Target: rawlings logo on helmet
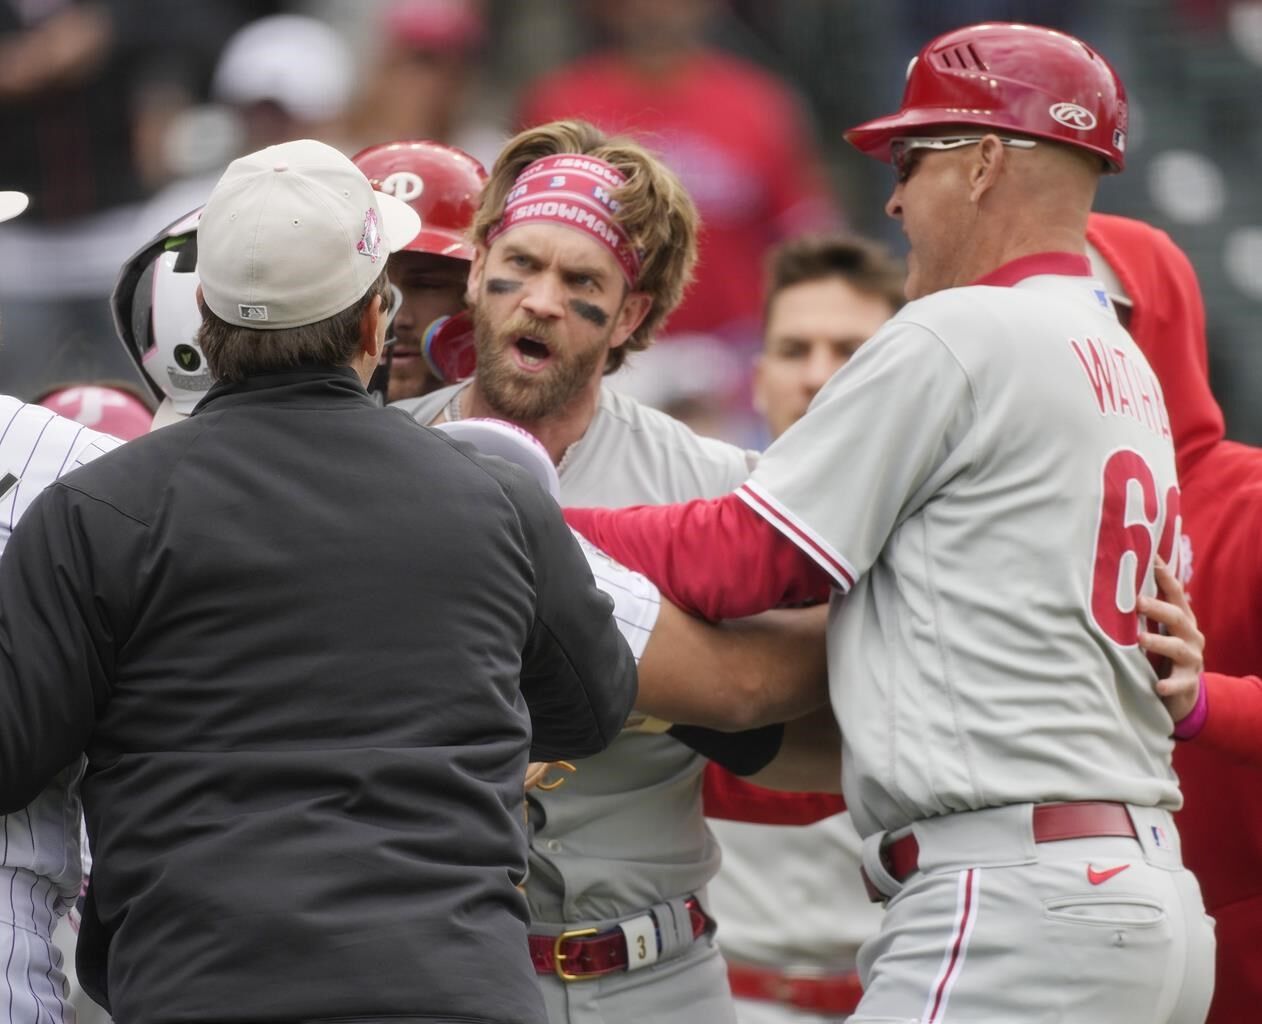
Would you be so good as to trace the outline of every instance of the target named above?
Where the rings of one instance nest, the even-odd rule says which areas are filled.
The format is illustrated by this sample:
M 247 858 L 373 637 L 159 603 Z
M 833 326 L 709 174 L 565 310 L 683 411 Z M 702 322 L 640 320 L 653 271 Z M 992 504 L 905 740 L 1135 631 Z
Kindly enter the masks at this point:
M 1088 131 L 1095 128 L 1097 124 L 1097 120 L 1094 114 L 1080 105 L 1070 102 L 1062 102 L 1052 105 L 1049 109 L 1049 115 L 1060 124 L 1068 128 L 1081 131 Z

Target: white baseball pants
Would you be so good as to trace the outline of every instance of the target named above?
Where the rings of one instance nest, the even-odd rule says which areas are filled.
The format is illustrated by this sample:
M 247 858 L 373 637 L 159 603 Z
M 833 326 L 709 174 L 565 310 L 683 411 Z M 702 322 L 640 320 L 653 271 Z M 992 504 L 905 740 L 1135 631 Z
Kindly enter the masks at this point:
M 893 892 L 880 933 L 861 949 L 858 966 L 866 991 L 852 1024 L 1203 1024 L 1212 996 L 1215 946 L 1212 920 L 1205 914 L 1198 884 L 1181 863 L 1177 830 L 1169 813 L 1149 808 L 1129 808 L 1139 838 L 1091 838 L 1034 843 L 1029 804 L 927 819 L 911 826 L 919 845 L 919 869 L 899 885 L 878 864 L 879 834 L 865 842 L 865 868 L 884 893 Z

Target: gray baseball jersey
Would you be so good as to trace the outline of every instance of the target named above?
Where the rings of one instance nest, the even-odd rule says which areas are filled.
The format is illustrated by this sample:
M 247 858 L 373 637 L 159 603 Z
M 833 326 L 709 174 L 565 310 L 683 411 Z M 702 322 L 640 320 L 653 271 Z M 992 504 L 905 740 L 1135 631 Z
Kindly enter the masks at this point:
M 78 762 L 65 768 L 28 808 L 3 818 L 3 844 L 0 848 L 0 907 L 7 901 L 7 928 L 0 931 L 0 959 L 5 965 L 5 987 L 10 1021 L 51 1021 L 73 1024 L 74 1012 L 68 1003 L 61 953 L 53 946 L 52 934 L 59 919 L 72 907 L 82 885 L 83 867 L 81 856 L 82 819 L 77 786 L 83 764 Z M 41 490 L 60 476 L 122 443 L 48 411 L 0 394 L 0 552 L 5 546 L 15 524 Z
M 638 914 L 655 904 L 702 891 L 718 867 L 719 851 L 701 813 L 702 757 L 669 736 L 626 730 L 603 753 L 583 761 L 578 771 L 554 792 L 531 793 L 534 825 L 527 896 L 534 922 L 546 926 L 606 925 Z M 721 442 L 697 437 L 678 421 L 605 388 L 589 430 L 567 452 L 558 469 L 565 504 L 617 506 L 666 503 L 728 494 L 746 478 L 757 456 Z M 552 1018 L 586 1016 L 576 989 L 582 989 L 608 1021 L 632 1019 L 631 1005 L 639 1004 L 640 1019 L 667 1020 L 670 1012 L 688 1012 L 678 994 L 690 991 L 685 978 L 668 1005 L 650 1005 L 644 998 L 624 997 L 625 1019 L 612 1004 L 634 980 L 628 975 L 624 982 L 613 978 L 572 985 L 566 1011 L 548 979 L 542 979 Z M 424 424 L 437 419 L 456 389 L 452 388 L 398 404 Z M 711 962 L 698 989 L 725 987 L 721 965 Z M 663 964 L 653 972 L 662 980 L 679 977 L 679 965 Z
M 853 819 L 862 835 L 947 813 L 1032 801 L 1110 800 L 1173 809 L 1181 800 L 1170 762 L 1172 722 L 1154 692 L 1155 673 L 1137 645 L 1136 591 L 1155 592 L 1151 569 L 1156 554 L 1173 563 L 1177 550 L 1178 493 L 1168 419 L 1158 382 L 1134 343 L 1117 322 L 1102 286 L 1092 278 L 1042 273 L 1014 281 L 1015 287 L 973 286 L 940 292 L 905 306 L 818 394 L 808 413 L 766 452 L 740 496 L 830 572 L 844 600 L 833 599 L 828 630 L 832 696 L 843 734 L 843 785 Z

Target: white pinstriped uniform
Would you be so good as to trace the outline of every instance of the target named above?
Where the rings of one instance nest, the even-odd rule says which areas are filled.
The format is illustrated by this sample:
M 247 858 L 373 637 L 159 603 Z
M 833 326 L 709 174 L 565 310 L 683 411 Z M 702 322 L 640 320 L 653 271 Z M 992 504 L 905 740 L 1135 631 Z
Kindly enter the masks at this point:
M 76 1015 L 69 1004 L 61 956 L 51 941 L 52 931 L 77 898 L 83 877 L 81 812 L 78 793 L 81 761 L 67 767 L 25 810 L 0 818 L 0 914 L 6 927 L 0 929 L 0 961 L 4 966 L 4 984 L 0 996 L 0 1015 L 12 1024 L 73 1024 Z M 121 444 L 118 440 L 62 418 L 45 409 L 0 394 L 0 552 L 4 548 L 13 527 L 41 490 L 55 479 Z
M 642 575 L 621 565 L 578 533 L 573 533 L 587 559 L 597 586 L 614 600 L 614 616 L 619 629 L 638 663 L 644 652 L 660 611 L 660 592 L 655 584 Z

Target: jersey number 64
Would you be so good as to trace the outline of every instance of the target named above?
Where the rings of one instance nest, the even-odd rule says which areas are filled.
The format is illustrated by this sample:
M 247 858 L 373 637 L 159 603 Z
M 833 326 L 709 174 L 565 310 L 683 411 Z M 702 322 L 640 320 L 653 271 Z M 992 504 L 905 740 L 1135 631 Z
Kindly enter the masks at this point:
M 1161 497 L 1152 469 L 1142 455 L 1128 448 L 1114 451 L 1104 463 L 1101 505 L 1095 551 L 1091 598 L 1092 618 L 1103 632 L 1122 647 L 1136 645 L 1140 626 L 1135 603 L 1152 565 L 1154 551 L 1177 574 L 1176 556 L 1179 549 L 1180 515 L 1180 491 L 1172 484 Z

